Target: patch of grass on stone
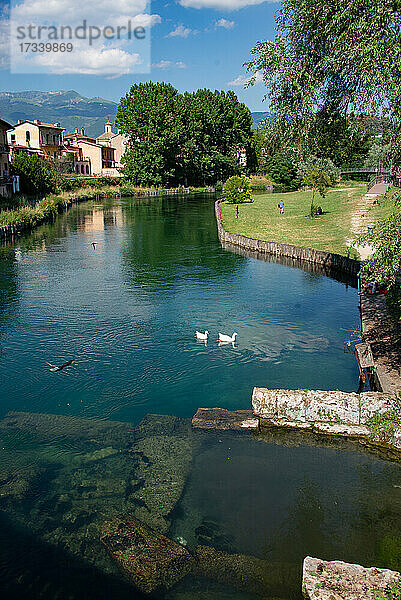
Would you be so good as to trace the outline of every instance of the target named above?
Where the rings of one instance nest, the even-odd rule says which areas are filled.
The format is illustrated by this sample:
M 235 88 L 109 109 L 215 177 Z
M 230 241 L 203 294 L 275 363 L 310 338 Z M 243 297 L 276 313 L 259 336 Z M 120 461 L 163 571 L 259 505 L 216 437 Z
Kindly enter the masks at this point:
M 392 432 L 400 428 L 401 428 L 401 418 L 399 410 L 392 410 L 387 412 L 380 415 L 376 415 L 370 418 L 366 423 L 367 426 L 370 430 L 375 431 L 383 430 L 385 431 Z

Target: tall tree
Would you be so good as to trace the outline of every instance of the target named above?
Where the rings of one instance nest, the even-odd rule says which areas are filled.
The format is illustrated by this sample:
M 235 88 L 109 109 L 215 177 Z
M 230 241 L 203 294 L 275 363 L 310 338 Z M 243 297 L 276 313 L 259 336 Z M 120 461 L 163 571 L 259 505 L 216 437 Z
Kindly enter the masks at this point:
M 129 139 L 128 145 L 124 158 L 124 173 L 129 180 L 138 185 L 169 185 L 176 180 L 177 158 L 179 142 L 181 138 L 180 121 L 177 114 L 176 107 L 178 92 L 171 84 L 154 82 L 135 84 L 121 100 L 118 106 L 116 122 L 121 131 L 127 135 Z
M 201 89 L 193 93 L 179 94 L 171 85 L 150 83 L 133 86 L 130 91 L 120 102 L 117 113 L 117 124 L 130 138 L 129 148 L 125 155 L 125 175 L 136 184 L 152 184 L 165 185 L 173 184 L 202 185 L 222 180 L 241 171 L 238 155 L 239 149 L 250 147 L 251 137 L 252 116 L 248 108 L 240 103 L 233 92 L 215 91 Z

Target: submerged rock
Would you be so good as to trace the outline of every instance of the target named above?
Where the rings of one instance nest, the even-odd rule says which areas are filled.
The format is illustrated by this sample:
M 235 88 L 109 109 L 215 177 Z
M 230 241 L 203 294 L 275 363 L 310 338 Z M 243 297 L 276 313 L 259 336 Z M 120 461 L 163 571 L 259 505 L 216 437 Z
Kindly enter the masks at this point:
M 122 516 L 104 524 L 101 533 L 101 540 L 108 551 L 137 589 L 144 593 L 149 594 L 169 588 L 179 581 L 194 568 L 195 561 L 192 555 L 180 544 L 156 532 L 138 520 L 130 516 Z
M 13 430 L 14 431 L 26 432 L 31 436 L 35 436 L 39 439 L 55 441 L 68 439 L 87 441 L 94 445 L 103 447 L 110 446 L 126 447 L 133 439 L 134 428 L 133 424 L 96 419 L 86 419 L 70 416 L 21 412 L 9 412 L 0 423 L 0 432 Z
M 302 590 L 305 600 L 376 600 L 383 597 L 386 589 L 389 584 L 400 579 L 400 573 L 386 569 L 373 568 L 366 568 L 356 564 L 351 564 L 340 561 L 326 561 L 310 557 L 306 557 L 304 561 Z
M 170 515 L 180 498 L 190 469 L 195 442 L 193 437 L 190 420 L 158 415 L 148 415 L 139 425 L 136 432 L 137 440 L 131 447 L 129 455 L 133 460 L 133 472 L 127 492 L 127 500 L 130 505 L 130 509 L 136 517 L 161 533 L 165 533 L 170 525 Z
M 231 554 L 217 550 L 209 546 L 197 546 L 195 553 L 197 561 L 196 574 L 201 577 L 205 577 L 244 591 L 264 597 L 275 595 L 280 597 L 285 593 L 289 595 L 300 580 L 299 565 L 289 564 L 285 566 L 281 563 L 271 563 L 250 555 L 236 554 Z
M 32 491 L 45 469 L 32 465 L 17 468 L 13 470 L 0 470 L 0 500 L 4 499 L 21 501 Z

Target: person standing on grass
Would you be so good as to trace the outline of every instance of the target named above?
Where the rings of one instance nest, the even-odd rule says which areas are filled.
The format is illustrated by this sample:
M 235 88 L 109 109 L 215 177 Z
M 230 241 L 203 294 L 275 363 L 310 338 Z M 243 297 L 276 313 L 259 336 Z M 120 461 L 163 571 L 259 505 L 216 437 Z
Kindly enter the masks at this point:
M 283 214 L 284 212 L 284 201 L 282 200 L 280 200 L 279 204 L 278 202 L 278 207 L 280 210 L 280 214 Z

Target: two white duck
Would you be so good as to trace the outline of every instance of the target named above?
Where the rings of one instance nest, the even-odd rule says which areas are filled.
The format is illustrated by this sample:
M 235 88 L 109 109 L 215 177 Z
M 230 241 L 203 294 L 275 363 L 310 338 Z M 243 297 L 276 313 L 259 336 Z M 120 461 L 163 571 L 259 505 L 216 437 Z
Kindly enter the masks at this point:
M 218 335 L 218 339 L 219 343 L 234 343 L 235 339 L 238 335 L 238 333 L 234 332 L 232 336 L 230 336 L 220 333 Z M 198 331 L 195 332 L 196 337 L 198 340 L 207 341 L 208 339 L 209 332 L 207 330 L 203 333 Z

